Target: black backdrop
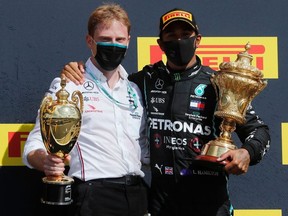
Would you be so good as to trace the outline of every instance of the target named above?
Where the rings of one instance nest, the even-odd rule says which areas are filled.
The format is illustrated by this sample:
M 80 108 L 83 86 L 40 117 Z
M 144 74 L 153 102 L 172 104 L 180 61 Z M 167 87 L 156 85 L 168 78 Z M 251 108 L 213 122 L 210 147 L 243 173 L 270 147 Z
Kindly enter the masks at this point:
M 137 71 L 137 37 L 153 37 L 158 35 L 158 22 L 161 14 L 175 7 L 185 8 L 194 12 L 202 37 L 277 37 L 278 43 L 278 66 L 277 77 L 269 80 L 268 86 L 253 102 L 254 107 L 261 116 L 270 126 L 272 139 L 271 149 L 261 164 L 250 168 L 248 173 L 243 176 L 230 176 L 230 192 L 232 201 L 237 210 L 246 209 L 281 210 L 281 215 L 288 215 L 288 207 L 287 203 L 288 193 L 287 181 L 288 177 L 288 169 L 282 161 L 283 146 L 288 144 L 281 141 L 287 135 L 281 133 L 281 123 L 288 122 L 288 88 L 286 84 L 288 76 L 287 56 L 288 17 L 286 13 L 288 6 L 288 0 L 253 0 L 232 1 L 228 0 L 173 0 L 168 1 L 154 0 L 119 0 L 114 2 L 121 4 L 127 11 L 132 22 L 131 40 L 128 53 L 123 64 L 128 71 L 133 72 Z M 58 75 L 64 64 L 70 61 L 85 60 L 91 52 L 86 48 L 85 40 L 87 20 L 93 9 L 99 5 L 102 1 L 74 0 L 49 1 L 45 0 L 11 0 L 0 0 L 0 7 L 0 116 L 0 125 L 33 123 L 41 100 L 45 91 L 54 77 Z M 3 165 L 0 169 L 0 197 L 1 215 L 36 215 L 41 188 L 40 181 L 42 173 L 27 168 L 22 165 Z M 3 150 L 7 144 L 2 141 L 0 145 Z M 0 132 L 0 136 L 6 136 L 6 134 Z M 269 63 L 269 58 L 264 60 Z

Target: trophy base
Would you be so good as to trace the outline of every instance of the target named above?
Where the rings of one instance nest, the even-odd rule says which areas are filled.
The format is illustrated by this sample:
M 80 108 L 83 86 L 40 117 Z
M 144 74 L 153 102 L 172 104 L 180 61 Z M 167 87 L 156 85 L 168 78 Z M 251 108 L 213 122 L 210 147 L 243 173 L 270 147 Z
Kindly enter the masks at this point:
M 43 184 L 44 185 L 43 192 L 41 200 L 41 203 L 51 205 L 70 205 L 73 201 L 71 197 L 71 186 L 74 182 L 73 178 L 71 178 L 67 176 L 63 176 L 62 178 L 61 176 L 61 180 L 50 180 L 50 179 L 46 177 L 42 178 Z
M 232 140 L 226 141 L 228 140 L 221 140 L 221 138 L 217 138 L 216 140 L 213 140 L 204 145 L 204 146 L 201 151 L 201 155 L 197 156 L 194 163 L 200 166 L 205 166 L 214 169 L 219 170 L 223 170 L 223 167 L 230 161 L 226 160 L 220 162 L 216 160 L 223 154 L 230 150 L 238 149 L 237 148 L 237 146 L 233 144 Z
M 196 160 L 198 160 L 209 163 L 209 162 L 216 163 L 220 163 L 217 161 L 217 157 L 208 155 L 200 155 L 196 157 Z
M 211 162 L 216 162 L 216 159 L 222 155 L 223 154 L 230 150 L 234 150 L 238 148 L 237 147 L 230 139 L 229 141 L 223 140 L 220 138 L 215 139 L 217 140 L 213 140 L 204 145 L 201 151 L 201 155 L 200 155 L 203 160 L 207 160 Z
M 225 166 L 224 162 L 221 162 L 217 161 L 217 157 L 213 156 L 205 155 L 198 155 L 193 162 L 194 166 L 205 168 L 208 168 L 212 170 L 219 171 L 223 171 Z

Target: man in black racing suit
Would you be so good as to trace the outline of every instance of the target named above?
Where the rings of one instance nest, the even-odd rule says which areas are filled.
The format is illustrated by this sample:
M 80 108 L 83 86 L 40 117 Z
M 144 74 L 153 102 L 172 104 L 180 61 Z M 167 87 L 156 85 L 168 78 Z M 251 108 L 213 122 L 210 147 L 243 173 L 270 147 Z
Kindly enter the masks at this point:
M 174 56 L 170 53 L 169 44 L 160 44 L 164 39 L 163 34 L 167 33 L 168 37 L 175 36 L 177 27 L 186 31 L 187 25 L 180 28 L 182 21 L 187 21 L 199 36 L 194 16 L 190 24 L 184 13 L 193 16 L 190 12 L 175 9 L 163 15 L 160 21 L 160 38 L 158 42 L 167 57 L 167 66 L 161 61 L 154 64 L 145 66 L 142 71 L 131 75 L 129 79 L 137 84 L 141 88 L 147 111 L 149 128 L 150 148 L 150 162 L 152 175 L 150 201 L 150 212 L 152 216 L 223 216 L 233 215 L 233 209 L 229 199 L 227 186 L 228 174 L 239 174 L 247 172 L 248 166 L 258 163 L 268 149 L 270 136 L 267 127 L 249 105 L 246 115 L 246 122 L 243 126 L 237 125 L 236 133 L 243 144 L 238 150 L 231 150 L 222 158 L 232 161 L 225 166 L 224 171 L 204 166 L 194 165 L 193 161 L 200 152 L 203 145 L 219 136 L 221 119 L 215 117 L 214 113 L 217 104 L 216 93 L 210 81 L 211 75 L 216 72 L 210 68 L 202 65 L 199 57 L 193 54 L 195 60 L 193 65 L 178 71 L 179 62 L 184 61 Z M 185 49 L 190 44 L 178 45 L 172 48 L 181 56 L 186 56 Z M 168 23 L 165 31 L 165 15 Z M 187 33 L 183 31 L 184 39 L 179 39 L 184 41 Z M 243 156 L 246 151 L 247 156 Z
M 193 67 L 180 73 L 174 73 L 168 70 L 161 60 L 155 64 L 147 66 L 140 72 L 132 75 L 130 79 L 136 83 L 140 88 L 145 99 L 145 103 L 148 111 L 148 118 L 150 130 L 150 162 L 152 175 L 150 203 L 152 216 L 157 215 L 153 212 L 162 212 L 158 215 L 173 215 L 177 216 L 188 215 L 205 215 L 209 216 L 216 215 L 232 215 L 232 207 L 229 200 L 227 185 L 228 176 L 223 172 L 212 169 L 191 166 L 193 160 L 200 152 L 202 146 L 215 138 L 219 135 L 219 127 L 222 120 L 214 118 L 214 112 L 216 108 L 216 94 L 210 80 L 211 74 L 215 72 L 210 68 L 202 65 L 200 60 L 197 56 L 197 64 Z M 240 147 L 249 151 L 250 159 L 250 166 L 260 161 L 268 147 L 268 142 L 269 138 L 267 126 L 263 123 L 250 106 L 247 111 L 246 118 L 246 124 L 242 126 L 237 126 L 236 131 L 240 139 L 244 144 Z

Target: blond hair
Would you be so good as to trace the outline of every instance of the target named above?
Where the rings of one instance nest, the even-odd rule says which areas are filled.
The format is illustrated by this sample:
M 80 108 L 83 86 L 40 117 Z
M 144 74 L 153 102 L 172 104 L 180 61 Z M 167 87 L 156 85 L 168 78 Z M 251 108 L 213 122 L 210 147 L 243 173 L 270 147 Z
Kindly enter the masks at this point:
M 116 20 L 120 22 L 125 26 L 127 27 L 128 33 L 129 35 L 130 33 L 131 25 L 127 12 L 118 4 L 112 3 L 108 3 L 110 4 L 103 4 L 103 5 L 96 8 L 92 13 L 89 18 L 88 23 L 88 34 L 93 37 L 93 36 L 98 24 L 103 23 L 105 23 L 105 25 L 109 26 L 113 20 Z

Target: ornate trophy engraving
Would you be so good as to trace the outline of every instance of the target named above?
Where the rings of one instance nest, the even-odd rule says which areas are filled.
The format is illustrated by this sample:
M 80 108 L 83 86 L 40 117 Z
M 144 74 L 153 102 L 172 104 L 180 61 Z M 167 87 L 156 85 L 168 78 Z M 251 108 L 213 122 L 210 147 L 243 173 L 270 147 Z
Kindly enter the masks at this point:
M 201 153 L 196 159 L 205 163 L 205 161 L 213 166 L 211 162 L 215 162 L 218 157 L 229 150 L 238 149 L 231 138 L 231 134 L 236 128 L 236 124 L 240 125 L 245 123 L 245 117 L 246 111 L 253 98 L 263 90 L 267 86 L 267 81 L 263 79 L 263 74 L 259 69 L 251 65 L 253 58 L 248 52 L 251 44 L 247 43 L 244 52 L 240 52 L 235 62 L 224 62 L 219 65 L 220 70 L 210 79 L 218 95 L 218 105 L 217 110 L 214 115 L 223 118 L 220 128 L 221 132 L 219 137 L 209 142 L 203 146 Z M 218 163 L 221 167 L 222 165 Z
M 52 96 L 47 96 L 42 100 L 40 108 L 40 121 L 41 133 L 44 144 L 48 153 L 55 155 L 64 160 L 65 157 L 72 149 L 77 140 L 80 131 L 81 123 L 81 117 L 83 109 L 83 97 L 80 91 L 74 91 L 71 97 L 72 101 L 68 101 L 69 94 L 65 89 L 66 83 L 65 79 L 61 79 L 61 89 L 56 94 L 58 100 L 52 100 Z M 53 205 L 67 205 L 72 203 L 71 194 L 71 185 L 74 181 L 73 179 L 63 174 L 62 176 L 47 176 L 42 179 L 44 186 L 43 195 L 41 199 L 42 203 Z

